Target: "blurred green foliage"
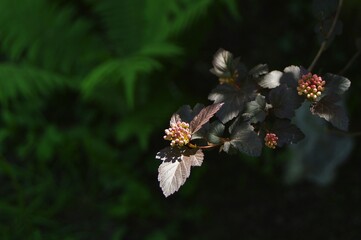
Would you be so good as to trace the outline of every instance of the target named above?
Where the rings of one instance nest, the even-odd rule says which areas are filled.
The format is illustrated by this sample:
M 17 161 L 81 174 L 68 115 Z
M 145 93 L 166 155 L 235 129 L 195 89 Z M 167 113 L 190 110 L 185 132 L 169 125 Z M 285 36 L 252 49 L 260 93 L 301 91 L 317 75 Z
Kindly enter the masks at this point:
M 220 239 L 243 235 L 245 239 L 271 239 L 282 228 L 291 229 L 293 233 L 303 233 L 309 226 L 288 219 L 292 216 L 279 205 L 287 200 L 286 208 L 294 208 L 299 202 L 316 197 L 315 207 L 325 211 L 345 202 L 346 196 L 353 196 L 354 201 L 361 200 L 360 191 L 353 188 L 341 195 L 333 195 L 332 189 L 320 196 L 313 187 L 305 187 L 311 193 L 304 197 L 297 188 L 290 193 L 281 183 L 282 159 L 277 159 L 274 153 L 266 152 L 261 159 L 239 158 L 210 153 L 203 167 L 196 170 L 182 190 L 171 198 L 165 200 L 156 181 L 158 163 L 154 158 L 156 152 L 167 144 L 162 141 L 163 129 L 168 125 L 169 117 L 182 104 L 205 103 L 206 95 L 217 82 L 208 72 L 213 54 L 220 46 L 240 54 L 248 66 L 266 61 L 273 68 L 281 69 L 290 64 L 309 64 L 317 49 L 317 40 L 313 35 L 313 20 L 310 5 L 301 0 L 284 1 L 188 0 L 0 0 L 0 239 L 64 239 L 68 240 L 103 239 Z M 359 34 L 361 20 L 358 12 L 361 8 L 359 1 L 350 1 L 343 11 L 345 39 L 336 39 L 334 51 L 326 52 L 318 66 L 323 70 L 341 69 L 354 52 L 351 37 Z M 348 209 L 349 205 L 332 211 L 331 222 L 312 236 L 319 237 L 351 211 L 361 214 L 361 209 Z M 361 100 L 358 93 L 361 83 L 354 81 L 350 95 L 349 106 L 351 115 L 356 113 Z M 336 237 L 361 222 L 356 216 L 344 229 L 332 228 Z M 360 73 L 351 68 L 349 79 L 360 79 Z M 356 181 L 360 187 L 360 176 L 350 173 L 349 181 Z M 301 220 L 315 222 L 309 215 L 301 215 Z M 348 181 L 337 184 L 337 189 L 349 189 L 343 187 Z M 349 236 L 361 236 L 352 231 Z M 357 129 L 356 125 L 351 125 L 351 129 Z

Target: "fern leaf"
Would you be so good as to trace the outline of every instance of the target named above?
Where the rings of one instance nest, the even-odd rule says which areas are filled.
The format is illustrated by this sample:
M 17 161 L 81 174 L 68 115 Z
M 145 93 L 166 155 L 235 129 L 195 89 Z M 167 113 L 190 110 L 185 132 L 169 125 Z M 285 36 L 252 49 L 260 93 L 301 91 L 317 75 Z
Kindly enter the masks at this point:
M 77 16 L 74 10 L 71 6 L 61 8 L 50 1 L 42 0 L 24 0 L 20 2 L 11 0 L 2 0 L 0 3 L 0 15 L 1 49 L 11 60 L 16 61 L 28 62 L 39 67 L 64 73 L 69 73 L 74 69 L 78 71 L 86 66 L 90 66 L 97 62 L 98 59 L 108 55 L 97 36 L 92 33 L 92 24 L 88 21 Z
M 140 74 L 146 74 L 160 68 L 162 66 L 157 61 L 151 58 L 142 56 L 133 56 L 122 60 L 114 59 L 107 61 L 101 64 L 97 67 L 93 69 L 83 81 L 82 86 L 82 91 L 85 97 L 89 97 L 97 87 L 100 84 L 108 84 L 114 82 L 121 82 L 123 83 L 125 98 L 130 108 L 134 105 L 134 96 L 135 84 L 137 79 Z
M 87 0 L 96 15 L 99 16 L 99 20 L 101 21 L 101 26 L 105 29 L 105 33 L 117 55 L 129 55 L 134 52 L 142 46 L 144 38 L 143 34 L 146 27 L 146 23 L 144 20 L 142 12 L 144 8 L 144 0 L 122 0 L 118 1 L 110 0 L 104 0 L 100 1 L 92 0 Z
M 168 42 L 154 42 L 156 43 L 151 43 L 146 45 L 139 51 L 139 55 L 142 55 L 150 57 L 172 57 L 180 55 L 183 53 L 183 49 L 176 45 L 172 43 Z
M 47 94 L 53 90 L 60 87 L 71 86 L 71 84 L 65 79 L 60 76 L 54 74 L 50 72 L 45 71 L 31 67 L 25 66 L 18 66 L 10 64 L 0 64 L 0 103 L 5 104 L 12 100 L 19 98 L 31 99 L 32 98 Z

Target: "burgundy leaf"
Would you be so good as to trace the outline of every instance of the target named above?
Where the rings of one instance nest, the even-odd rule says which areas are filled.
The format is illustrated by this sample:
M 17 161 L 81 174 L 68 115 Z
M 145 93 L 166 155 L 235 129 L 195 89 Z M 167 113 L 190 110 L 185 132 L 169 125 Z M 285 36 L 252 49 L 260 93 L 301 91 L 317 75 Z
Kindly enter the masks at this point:
M 173 114 L 170 121 L 170 125 L 175 124 L 178 122 L 181 122 L 182 120 L 179 115 L 180 114 Z
M 185 148 L 171 147 L 166 147 L 158 152 L 156 155 L 156 159 L 160 159 L 161 161 L 170 162 L 180 161 L 181 159 L 182 154 L 185 150 Z
M 193 154 L 189 155 L 186 154 L 182 155 L 182 159 L 183 161 L 187 161 L 191 162 L 191 166 L 201 166 L 203 162 L 204 155 L 201 149 L 194 149 Z M 195 150 L 195 154 L 194 152 Z
M 329 122 L 334 126 L 342 130 L 346 131 L 348 128 L 348 123 L 349 121 L 345 108 L 337 104 L 340 100 L 340 96 L 335 94 L 330 94 L 332 95 L 327 95 L 321 99 L 321 100 L 311 107 L 311 111 L 314 115 L 315 114 Z
M 223 147 L 223 151 L 228 152 L 229 152 L 230 148 L 230 146 L 237 149 L 241 152 L 245 153 L 251 156 L 260 156 L 262 149 L 262 144 L 260 139 L 256 132 L 254 131 L 254 127 L 248 123 L 242 123 L 233 128 L 231 134 L 230 141 L 226 142 L 225 143 Z
M 203 161 L 204 155 L 201 149 L 183 148 L 176 148 L 168 147 L 157 153 L 156 158 L 163 160 L 162 164 L 158 168 L 159 175 L 158 176 L 158 181 L 160 182 L 160 186 L 163 192 L 166 197 L 172 194 L 177 191 L 183 185 L 190 174 L 191 166 L 201 166 Z
M 301 130 L 296 126 L 292 124 L 291 125 L 291 121 L 284 119 L 278 119 L 275 123 L 272 130 L 277 135 L 278 139 L 277 146 L 281 147 L 286 144 L 293 144 L 297 143 L 305 137 L 305 136 Z
M 304 100 L 303 98 L 298 95 L 296 90 L 287 86 L 286 84 L 281 84 L 281 85 L 271 90 L 269 95 L 270 101 L 273 107 L 274 114 L 278 117 L 281 118 L 285 118 L 292 119 L 295 113 L 295 109 L 299 108 Z
M 206 123 L 213 117 L 215 113 L 217 113 L 220 108 L 222 107 L 223 103 L 216 103 L 218 104 L 213 104 L 202 109 L 197 116 L 196 115 L 190 123 L 190 129 L 192 133 L 195 133 L 196 132 Z
M 271 72 L 270 72 L 262 77 L 263 78 L 258 79 L 258 83 L 261 87 L 266 88 L 267 88 L 271 89 L 276 87 L 280 85 L 280 80 L 283 74 L 282 72 L 276 70 Z
M 177 161 L 173 162 L 164 162 L 159 166 L 158 171 L 159 172 L 158 179 L 159 183 L 160 181 L 160 186 L 162 190 L 164 195 L 167 197 L 175 192 L 179 190 L 180 187 L 184 184 L 186 180 L 189 176 L 190 175 L 191 161 Z

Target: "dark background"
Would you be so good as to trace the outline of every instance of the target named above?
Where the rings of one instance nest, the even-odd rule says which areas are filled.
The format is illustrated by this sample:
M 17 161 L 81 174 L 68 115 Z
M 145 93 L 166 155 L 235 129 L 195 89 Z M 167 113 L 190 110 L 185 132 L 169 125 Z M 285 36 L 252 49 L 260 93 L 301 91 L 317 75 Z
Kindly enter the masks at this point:
M 162 139 L 172 113 L 184 104 L 194 105 L 198 102 L 208 105 L 207 95 L 217 84 L 217 80 L 209 71 L 214 53 L 221 47 L 233 52 L 249 67 L 266 62 L 271 69 L 281 70 L 290 65 L 309 66 L 320 45 L 314 30 L 317 20 L 312 11 L 312 1 L 296 0 L 285 1 L 185 0 L 75 0 L 0 0 L 0 239 L 64 239 L 68 240 L 99 239 L 143 239 L 152 240 L 175 239 L 361 239 L 361 171 L 359 137 L 354 136 L 354 149 L 336 170 L 334 180 L 321 186 L 302 177 L 292 185 L 284 182 L 287 162 L 297 154 L 281 151 L 267 151 L 259 158 L 250 158 L 240 154 L 231 156 L 215 151 L 207 152 L 203 166 L 192 169 L 192 174 L 180 191 L 167 198 L 163 196 L 157 180 L 157 169 L 160 163 L 155 157 L 156 152 L 169 144 Z M 344 1 L 340 17 L 343 23 L 343 33 L 337 36 L 316 65 L 315 71 L 338 73 L 357 51 L 354 40 L 361 35 L 361 3 L 357 0 Z M 343 74 L 353 82 L 345 101 L 349 113 L 351 132 L 358 132 L 361 79 L 360 58 Z M 328 151 L 327 147 L 320 147 L 318 151 Z

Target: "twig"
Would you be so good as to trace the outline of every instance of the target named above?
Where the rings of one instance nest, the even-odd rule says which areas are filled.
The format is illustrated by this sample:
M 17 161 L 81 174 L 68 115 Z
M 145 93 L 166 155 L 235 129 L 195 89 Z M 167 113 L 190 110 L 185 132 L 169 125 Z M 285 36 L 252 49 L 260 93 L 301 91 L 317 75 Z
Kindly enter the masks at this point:
M 359 49 L 348 62 L 342 70 L 337 74 L 342 75 L 346 72 L 359 56 L 361 52 Z
M 329 132 L 342 136 L 351 137 L 356 137 L 361 136 L 361 131 L 357 132 L 347 132 L 336 130 L 329 130 Z
M 336 25 L 336 23 L 338 19 L 340 12 L 343 0 L 339 0 L 339 1 L 335 17 L 334 18 L 333 22 L 330 29 L 329 30 L 324 40 L 321 45 L 319 50 L 316 55 L 311 64 L 308 68 L 308 71 L 312 71 L 312 70 L 323 52 L 324 51 L 327 44 L 331 35 L 333 32 Z

